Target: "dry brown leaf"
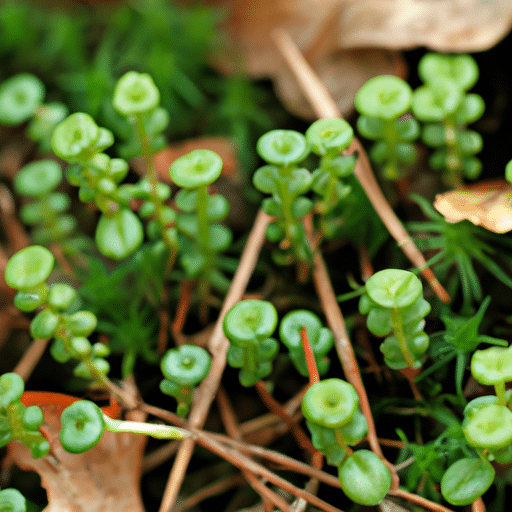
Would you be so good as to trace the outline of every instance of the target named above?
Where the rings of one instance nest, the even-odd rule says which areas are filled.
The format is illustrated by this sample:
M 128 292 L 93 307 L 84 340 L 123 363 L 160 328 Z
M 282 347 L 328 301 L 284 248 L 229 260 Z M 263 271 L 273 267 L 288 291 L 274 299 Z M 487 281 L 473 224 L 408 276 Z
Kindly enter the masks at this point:
M 315 64 L 315 71 L 321 77 L 322 81 L 335 101 L 339 109 L 345 117 L 353 110 L 354 97 L 359 88 L 368 80 L 374 76 L 381 74 L 397 74 L 403 77 L 403 66 L 398 52 L 391 52 L 387 50 L 373 49 L 358 49 L 335 52 L 322 58 Z M 274 76 L 274 86 L 277 94 L 290 112 L 297 116 L 311 121 L 317 118 L 316 114 L 303 94 L 295 78 L 287 66 L 281 66 L 280 70 Z
M 82 454 L 70 454 L 63 449 L 59 441 L 61 404 L 42 404 L 45 421 L 42 429 L 51 446 L 50 454 L 40 459 L 33 459 L 30 450 L 15 440 L 8 445 L 8 458 L 22 469 L 35 471 L 40 475 L 42 486 L 46 489 L 49 503 L 43 512 L 145 512 L 139 490 L 142 458 L 146 437 L 141 435 L 105 431 L 101 440 L 96 446 Z M 131 419 L 144 421 L 144 413 L 137 412 Z
M 403 73 L 396 69 L 396 63 L 385 50 L 398 50 L 424 46 L 436 51 L 453 52 L 471 52 L 487 50 L 501 40 L 511 28 L 512 0 L 385 0 L 207 0 L 211 4 L 222 7 L 229 13 L 223 26 L 234 45 L 226 54 L 214 56 L 216 67 L 227 73 L 234 72 L 242 55 L 245 70 L 253 77 L 271 77 L 279 94 L 289 111 L 308 119 L 314 119 L 276 51 L 271 35 L 277 27 L 286 30 L 322 80 L 337 103 L 343 115 L 351 113 L 353 97 L 364 81 L 378 74 L 397 74 L 403 77 Z
M 407 49 L 420 46 L 425 46 L 433 50 L 443 52 L 474 52 L 487 50 L 496 44 L 511 30 L 512 0 L 376 0 L 341 0 L 342 7 L 339 24 L 339 45 L 346 48 L 373 46 L 398 49 Z
M 503 179 L 499 179 L 470 185 L 452 191 L 436 195 L 434 206 L 445 218 L 449 222 L 458 222 L 466 219 L 474 224 L 483 226 L 487 229 L 496 233 L 505 233 L 512 230 L 512 185 Z

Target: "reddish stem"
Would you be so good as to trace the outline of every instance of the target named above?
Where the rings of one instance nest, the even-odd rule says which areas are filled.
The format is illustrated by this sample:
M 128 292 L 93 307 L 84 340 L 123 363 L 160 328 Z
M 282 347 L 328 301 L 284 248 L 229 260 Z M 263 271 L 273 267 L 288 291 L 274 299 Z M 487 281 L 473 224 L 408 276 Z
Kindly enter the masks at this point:
M 312 348 L 308 338 L 306 327 L 302 325 L 301 332 L 301 338 L 304 349 L 308 370 L 310 378 L 310 385 L 314 384 L 320 381 L 319 375 L 316 362 Z

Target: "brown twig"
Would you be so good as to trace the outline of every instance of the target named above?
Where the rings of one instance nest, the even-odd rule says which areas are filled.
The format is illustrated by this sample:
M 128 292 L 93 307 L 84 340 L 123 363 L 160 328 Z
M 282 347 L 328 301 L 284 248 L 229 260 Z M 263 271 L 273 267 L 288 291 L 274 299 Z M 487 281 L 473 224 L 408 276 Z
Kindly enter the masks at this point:
M 257 261 L 264 239 L 266 228 L 271 218 L 262 211 L 259 211 L 248 239 L 238 267 L 233 279 L 209 343 L 209 348 L 212 355 L 212 364 L 209 374 L 202 382 L 198 389 L 198 399 L 194 402 L 189 415 L 189 422 L 192 427 L 199 428 L 204 424 L 211 404 L 214 399 L 218 389 L 226 363 L 226 354 L 229 343 L 223 334 L 222 324 L 223 318 L 227 311 L 241 299 Z M 182 442 L 167 482 L 160 508 L 160 512 L 170 512 L 173 506 L 185 475 L 194 448 L 195 442 L 193 438 L 187 438 Z
M 182 336 L 182 332 L 190 306 L 193 287 L 193 281 L 189 280 L 185 280 L 180 283 L 180 296 L 175 316 L 171 327 L 171 331 L 176 342 L 179 346 Z
M 234 465 L 241 468 L 247 469 L 265 478 L 270 482 L 284 490 L 304 499 L 316 507 L 327 512 L 343 512 L 314 495 L 294 485 L 288 481 L 277 475 L 260 464 L 254 461 L 237 451 L 225 446 L 209 437 L 198 435 L 196 442 L 205 448 L 229 461 Z
M 239 474 L 232 475 L 206 486 L 201 489 L 187 498 L 175 508 L 174 512 L 182 512 L 195 506 L 196 506 L 204 500 L 221 494 L 236 486 L 240 486 L 246 483 L 246 481 L 242 475 L 238 473 Z
M 289 415 L 280 403 L 276 401 L 272 395 L 267 390 L 263 381 L 259 381 L 255 385 L 256 390 L 263 402 L 271 412 L 283 419 L 287 424 L 292 434 L 301 448 L 308 451 L 312 455 L 317 451 L 314 447 L 309 438 L 293 417 Z
M 410 237 L 384 196 L 373 174 L 366 152 L 358 140 L 354 138 L 345 154 L 359 153 L 354 172 L 356 176 L 380 218 L 401 249 L 414 265 L 420 269 L 427 262 Z M 309 65 L 300 51 L 286 31 L 282 29 L 276 29 L 271 35 L 276 46 L 294 75 L 300 87 L 316 114 L 320 118 L 342 118 L 341 114 L 335 102 L 319 78 Z M 434 275 L 430 268 L 423 268 L 422 273 L 442 302 L 449 302 L 450 298 L 447 292 Z
M 242 468 L 242 472 L 244 476 L 253 489 L 261 496 L 265 510 L 271 512 L 273 511 L 274 506 L 285 512 L 292 512 L 289 504 L 285 499 L 278 495 L 267 487 L 251 472 Z M 220 412 L 227 434 L 234 439 L 241 440 L 241 435 L 238 423 L 230 401 L 227 394 L 222 386 L 220 386 L 217 395 L 217 400 Z
M 49 339 L 34 339 L 30 346 L 26 351 L 18 363 L 13 370 L 13 372 L 18 374 L 26 382 L 29 378 L 44 352 L 49 342 Z
M 486 512 L 486 508 L 484 503 L 481 497 L 476 500 L 476 501 L 472 503 L 471 510 L 473 512 Z
M 409 501 L 425 508 L 434 512 L 455 512 L 451 509 L 449 509 L 439 504 L 433 502 L 427 499 L 399 488 L 393 489 L 388 494 L 393 495 Z

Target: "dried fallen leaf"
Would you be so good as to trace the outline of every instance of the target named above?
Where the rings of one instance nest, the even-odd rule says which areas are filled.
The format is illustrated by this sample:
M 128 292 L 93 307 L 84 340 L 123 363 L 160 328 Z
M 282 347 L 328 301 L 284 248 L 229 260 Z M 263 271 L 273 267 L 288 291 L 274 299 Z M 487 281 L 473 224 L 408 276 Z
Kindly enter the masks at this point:
M 455 223 L 466 219 L 474 224 L 482 226 L 495 233 L 505 233 L 512 230 L 512 185 L 503 179 L 499 179 L 470 185 L 452 191 L 437 195 L 434 202 L 434 206 L 438 212 L 442 214 L 448 222 Z
M 242 55 L 245 70 L 253 77 L 270 77 L 275 82 L 278 93 L 289 110 L 308 119 L 312 119 L 309 109 L 305 107 L 296 85 L 284 68 L 282 61 L 275 50 L 270 34 L 277 28 L 286 30 L 322 80 L 345 116 L 352 110 L 352 100 L 361 83 L 362 77 L 366 80 L 377 74 L 397 74 L 403 77 L 403 73 L 396 69 L 396 62 L 385 62 L 391 51 L 425 46 L 433 50 L 447 52 L 471 52 L 487 50 L 498 42 L 511 30 L 512 0 L 438 0 L 434 2 L 425 0 L 206 0 L 211 4 L 222 7 L 229 13 L 223 26 L 234 45 L 223 54 L 215 53 L 214 63 L 222 72 L 230 73 L 235 70 Z M 355 50 L 365 51 L 367 56 L 358 62 L 361 52 L 351 53 Z M 372 53 L 373 48 L 375 62 L 368 68 Z
M 35 471 L 40 475 L 42 486 L 46 489 L 49 503 L 43 512 L 145 512 L 139 490 L 142 458 L 146 437 L 141 435 L 105 431 L 101 440 L 97 445 L 85 453 L 76 455 L 66 452 L 60 444 L 58 435 L 60 430 L 60 415 L 66 404 L 64 399 L 54 401 L 45 399 L 40 401 L 45 419 L 42 429 L 51 446 L 50 454 L 40 459 L 33 459 L 30 450 L 15 440 L 8 445 L 8 458 L 22 469 Z M 138 417 L 129 419 L 144 420 L 144 413 L 137 412 Z

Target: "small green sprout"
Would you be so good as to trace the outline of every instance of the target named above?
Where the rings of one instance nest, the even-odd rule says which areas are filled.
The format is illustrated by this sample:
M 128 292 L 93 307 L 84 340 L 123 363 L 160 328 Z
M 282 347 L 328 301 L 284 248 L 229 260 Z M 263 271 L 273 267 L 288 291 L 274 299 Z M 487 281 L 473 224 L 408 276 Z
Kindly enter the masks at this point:
M 482 149 L 482 137 L 475 131 L 467 130 L 466 125 L 479 119 L 483 113 L 485 106 L 483 99 L 477 94 L 469 94 L 465 92 L 474 85 L 478 78 L 479 71 L 475 60 L 470 55 L 446 55 L 427 53 L 420 61 L 418 69 L 420 76 L 426 83 L 414 92 L 412 103 L 412 110 L 416 117 L 425 123 L 421 137 L 426 144 L 436 149 L 430 159 L 430 166 L 435 169 L 446 169 L 445 181 L 449 185 L 458 187 L 462 186 L 462 175 L 473 180 L 480 175 L 482 164 L 474 155 Z
M 96 229 L 95 240 L 101 253 L 116 260 L 125 258 L 140 246 L 144 237 L 143 227 L 138 217 L 129 208 L 129 196 L 119 183 L 124 179 L 128 171 L 128 163 L 124 160 L 117 158 L 112 159 L 102 151 L 113 144 L 113 135 L 109 130 L 99 127 L 90 116 L 84 113 L 76 113 L 69 116 L 55 128 L 52 137 L 52 148 L 56 155 L 74 165 L 68 168 L 67 177 L 70 183 L 79 187 L 79 198 L 85 202 L 95 201 L 102 213 Z
M 207 351 L 199 346 L 191 345 L 184 345 L 167 351 L 162 360 L 161 365 L 161 369 L 166 379 L 161 381 L 160 386 L 161 391 L 166 394 L 175 397 L 178 402 L 177 414 L 181 416 L 186 416 L 193 399 L 193 388 L 203 380 L 209 372 L 211 365 L 211 358 Z
M 20 376 L 14 373 L 6 373 L 0 376 L 0 447 L 4 446 L 14 440 L 18 440 L 25 446 L 31 450 L 33 458 L 40 458 L 48 454 L 50 447 L 49 443 L 43 436 L 39 430 L 44 420 L 42 411 L 38 406 L 25 407 L 20 400 L 24 391 L 24 381 Z M 1 491 L 0 493 L 0 511 L 1 507 Z
M 227 353 L 227 360 L 229 365 L 236 368 L 240 368 L 239 379 L 242 385 L 249 387 L 269 375 L 272 369 L 272 361 L 279 349 L 278 341 L 270 337 L 275 330 L 278 319 L 276 308 L 269 302 L 260 300 L 243 300 L 232 307 L 226 314 L 223 320 L 223 327 L 224 333 L 230 342 L 230 346 Z
M 55 360 L 63 363 L 72 358 L 77 358 L 80 362 L 75 369 L 75 375 L 87 378 L 92 378 L 103 383 L 105 376 L 109 370 L 109 364 L 104 358 L 109 352 L 108 347 L 100 343 L 91 344 L 86 338 L 96 329 L 97 317 L 89 311 L 77 311 L 73 313 L 66 313 L 76 299 L 76 292 L 70 285 L 63 283 L 55 283 L 49 286 L 45 282 L 52 271 L 55 260 L 51 252 L 42 246 L 29 246 L 12 256 L 6 267 L 5 276 L 7 284 L 18 291 L 15 297 L 15 304 L 23 311 L 29 312 L 41 308 L 31 321 L 30 332 L 34 338 L 45 339 L 54 338 L 50 351 Z
M 124 116 L 131 116 L 147 112 L 155 109 L 159 105 L 160 99 L 160 94 L 150 75 L 146 74 L 141 74 L 134 71 L 128 71 L 117 83 L 114 91 L 113 100 L 114 108 Z
M 230 246 L 232 241 L 232 234 L 230 228 L 217 223 L 224 219 L 228 212 L 229 208 L 228 202 L 222 196 L 210 194 L 209 187 L 221 174 L 223 163 L 219 155 L 210 150 L 200 149 L 178 158 L 169 169 L 171 180 L 182 188 L 176 196 L 176 203 L 182 211 L 177 217 L 176 224 L 179 233 L 180 259 L 181 264 L 189 278 L 195 279 L 199 278 L 199 293 L 200 299 L 205 305 L 210 285 L 217 287 L 219 282 L 225 279 L 220 271 L 219 254 Z
M 329 464 L 338 466 L 339 479 L 343 490 L 350 499 L 359 504 L 374 505 L 380 503 L 390 489 L 391 483 L 391 473 L 377 455 L 367 450 L 352 451 L 350 447 L 360 441 L 366 434 L 368 430 L 366 419 L 359 409 L 359 399 L 354 387 L 341 379 L 331 378 L 313 384 L 304 395 L 302 402 L 302 410 L 312 437 L 313 445 L 324 453 Z
M 429 337 L 423 330 L 425 323 L 424 317 L 429 313 L 431 308 L 428 302 L 423 298 L 421 281 L 411 272 L 399 269 L 387 269 L 375 273 L 365 284 L 365 294 L 360 298 L 359 309 L 362 314 L 367 314 L 367 326 L 372 333 L 377 336 L 387 336 L 380 348 L 387 365 L 394 369 L 417 368 L 421 366 L 421 358 L 429 346 Z
M 281 341 L 286 345 L 289 351 L 291 360 L 299 373 L 306 378 L 309 375 L 303 346 L 301 339 L 301 330 L 304 325 L 306 328 L 307 336 L 314 354 L 319 374 L 323 375 L 327 372 L 330 362 L 326 356 L 334 344 L 334 338 L 331 332 L 328 328 L 323 327 L 321 322 L 317 315 L 307 310 L 295 310 L 286 314 L 281 321 L 279 328 L 279 333 Z
M 306 169 L 298 166 L 308 155 L 310 151 L 306 138 L 298 132 L 291 130 L 273 130 L 263 135 L 258 141 L 257 146 L 258 154 L 269 164 L 258 169 L 253 176 L 253 184 L 260 191 L 267 194 L 273 194 L 271 198 L 264 199 L 262 203 L 262 209 L 269 215 L 276 217 L 276 221 L 270 223 L 267 229 L 267 238 L 273 242 L 280 242 L 279 249 L 272 253 L 274 260 L 279 264 L 290 264 L 296 261 L 311 261 L 311 251 L 307 242 L 303 225 L 300 220 L 313 209 L 313 202 L 303 195 L 309 191 L 313 180 L 311 173 Z
M 406 82 L 398 77 L 389 75 L 381 75 L 368 80 L 359 90 L 355 97 L 355 107 L 361 115 L 358 119 L 357 124 L 358 131 L 365 137 L 376 141 L 370 151 L 371 160 L 381 167 L 385 178 L 393 180 L 403 176 L 405 167 L 414 163 L 416 156 L 415 146 L 411 143 L 417 139 L 420 133 L 419 126 L 414 118 L 401 118 L 411 108 L 412 90 Z
M 33 201 L 22 206 L 20 213 L 22 220 L 27 224 L 36 226 L 32 233 L 32 239 L 39 244 L 59 243 L 66 247 L 65 241 L 77 227 L 77 222 L 74 216 L 64 213 L 72 205 L 69 196 L 64 193 L 53 191 L 62 182 L 62 170 L 57 162 L 50 160 L 40 160 L 26 165 L 15 175 L 14 188 L 19 194 L 31 197 Z
M 15 125 L 20 124 L 30 119 L 34 114 L 37 108 L 42 104 L 45 94 L 45 89 L 43 84 L 36 76 L 26 73 L 22 73 L 12 77 L 0 84 L 0 123 L 7 125 Z
M 351 186 L 341 180 L 352 176 L 356 160 L 356 155 L 342 156 L 341 152 L 349 146 L 353 139 L 353 129 L 345 120 L 336 119 L 321 119 L 314 122 L 307 130 L 305 135 L 312 152 L 320 157 L 318 168 L 313 172 L 311 188 L 319 196 L 315 203 L 314 209 L 321 215 L 320 222 L 320 228 L 323 235 L 328 237 L 334 233 L 340 222 L 339 213 L 336 208 L 340 203 L 351 191 Z

